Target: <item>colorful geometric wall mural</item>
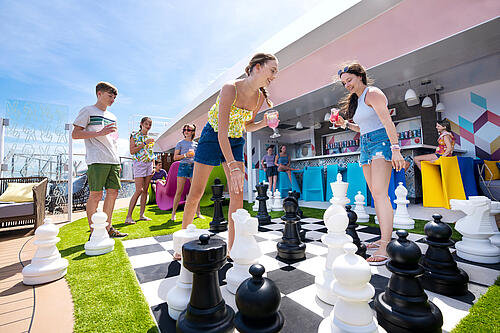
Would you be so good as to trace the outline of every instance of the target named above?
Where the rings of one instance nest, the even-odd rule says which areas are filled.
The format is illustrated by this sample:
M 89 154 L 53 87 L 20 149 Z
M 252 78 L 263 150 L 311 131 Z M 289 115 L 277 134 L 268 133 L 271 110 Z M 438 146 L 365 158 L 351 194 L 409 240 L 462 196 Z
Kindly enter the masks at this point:
M 500 160 L 500 138 L 499 134 L 500 122 L 500 116 L 487 109 L 487 99 L 470 91 L 470 102 L 485 110 L 473 121 L 468 120 L 461 116 L 458 117 L 458 124 L 452 121 L 450 121 L 453 133 L 456 139 L 456 144 L 461 146 L 461 141 L 465 140 L 471 143 L 475 146 L 475 155 L 479 158 L 489 160 Z

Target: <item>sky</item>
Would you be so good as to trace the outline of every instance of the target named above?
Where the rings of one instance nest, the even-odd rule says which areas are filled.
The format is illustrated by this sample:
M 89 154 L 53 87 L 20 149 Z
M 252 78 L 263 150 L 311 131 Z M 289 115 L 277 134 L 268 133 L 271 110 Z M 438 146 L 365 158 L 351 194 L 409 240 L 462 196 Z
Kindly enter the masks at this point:
M 72 123 L 81 107 L 95 103 L 95 84 L 100 81 L 109 81 L 119 89 L 118 98 L 109 110 L 117 116 L 121 145 L 125 149 L 128 144 L 129 122 L 135 122 L 143 115 L 171 119 L 220 75 L 267 40 L 319 3 L 330 0 L 253 0 L 171 1 L 165 0 L 135 1 L 127 0 L 119 1 L 33 0 L 21 1 L 1 0 L 0 5 L 0 118 L 5 114 L 7 100 L 14 99 L 68 106 L 69 112 L 67 122 Z

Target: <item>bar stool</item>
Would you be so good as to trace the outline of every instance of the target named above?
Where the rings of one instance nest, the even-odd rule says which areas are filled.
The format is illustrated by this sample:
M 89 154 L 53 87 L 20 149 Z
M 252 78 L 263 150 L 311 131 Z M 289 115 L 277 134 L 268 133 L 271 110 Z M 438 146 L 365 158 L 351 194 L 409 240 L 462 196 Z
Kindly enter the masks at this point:
M 423 206 L 428 207 L 443 207 L 450 209 L 449 199 L 458 199 L 465 200 L 466 198 L 463 184 L 457 157 L 453 156 L 454 157 L 440 157 L 436 162 L 422 161 L 421 167 L 422 177 Z
M 292 185 L 289 178 L 287 173 L 285 172 L 278 172 L 278 184 L 277 189 L 278 189 L 280 193 L 282 198 L 286 198 L 288 196 L 288 192 L 292 190 Z
M 292 188 L 291 190 L 299 193 L 303 193 L 302 192 L 303 179 L 304 169 L 300 170 L 296 170 L 292 171 L 291 172 L 292 183 L 291 181 Z M 298 177 L 302 177 L 302 181 L 300 182 L 298 181 Z
M 478 196 L 477 186 L 474 174 L 474 162 L 473 158 L 469 157 L 457 157 L 461 176 L 464 189 L 467 200 L 471 196 Z
M 333 195 L 330 184 L 331 183 L 336 181 L 336 179 L 338 171 L 338 165 L 327 165 L 326 173 L 327 171 L 326 180 L 326 195 L 325 200 L 328 201 L 333 197 Z
M 304 173 L 303 183 L 304 185 L 302 189 L 302 196 L 303 200 L 308 201 L 324 201 L 323 171 L 323 166 L 313 166 L 311 167 L 306 167 Z
M 355 197 L 360 190 L 362 194 L 366 199 L 367 195 L 367 184 L 364 176 L 362 167 L 357 163 L 347 163 L 347 175 L 346 180 L 349 184 L 347 194 L 347 196 L 350 200 L 350 204 L 353 205 L 355 201 Z

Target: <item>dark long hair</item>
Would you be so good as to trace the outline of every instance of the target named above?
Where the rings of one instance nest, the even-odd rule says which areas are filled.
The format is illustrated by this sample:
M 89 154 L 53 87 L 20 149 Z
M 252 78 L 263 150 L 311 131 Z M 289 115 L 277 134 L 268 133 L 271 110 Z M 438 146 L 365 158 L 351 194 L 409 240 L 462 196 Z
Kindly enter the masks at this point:
M 346 119 L 352 119 L 354 115 L 358 105 L 358 94 L 354 93 L 347 94 L 341 99 L 339 103 L 341 115 Z M 361 78 L 363 84 L 367 85 L 372 83 L 372 81 L 367 75 L 366 71 L 362 65 L 358 63 L 354 62 L 340 68 L 342 69 L 339 78 L 340 79 L 342 75 L 346 73 L 350 73 L 355 75 Z
M 438 124 L 446 128 L 446 131 L 451 133 L 452 132 L 451 127 L 451 125 L 448 119 L 445 119 L 437 121 Z
M 276 56 L 272 54 L 260 53 L 256 53 L 251 59 L 249 63 L 245 69 L 245 72 L 249 77 L 255 65 L 259 64 L 262 66 L 268 61 L 273 60 L 277 60 Z M 264 96 L 266 102 L 269 107 L 273 107 L 273 103 L 272 102 L 269 98 L 268 90 L 264 87 L 259 87 L 260 90 Z
M 152 121 L 151 118 L 147 117 L 143 117 L 140 122 L 140 129 L 142 132 L 142 124 L 148 120 Z

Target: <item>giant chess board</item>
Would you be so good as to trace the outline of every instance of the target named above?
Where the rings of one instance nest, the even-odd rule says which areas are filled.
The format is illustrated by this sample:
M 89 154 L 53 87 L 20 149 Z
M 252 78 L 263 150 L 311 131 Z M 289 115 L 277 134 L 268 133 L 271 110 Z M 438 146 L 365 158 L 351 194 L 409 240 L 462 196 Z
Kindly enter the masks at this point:
M 268 277 L 276 283 L 282 293 L 281 310 L 285 318 L 285 323 L 282 332 L 296 332 L 309 333 L 316 332 L 321 321 L 331 313 L 333 307 L 316 298 L 315 276 L 323 270 L 326 260 L 327 248 L 319 239 L 328 232 L 323 221 L 315 218 L 303 218 L 300 223 L 306 231 L 306 259 L 295 263 L 284 262 L 277 258 L 276 243 L 281 240 L 284 223 L 277 217 L 268 225 L 260 227 L 256 238 L 263 254 L 259 263 L 265 266 Z M 139 283 L 161 332 L 175 332 L 175 321 L 169 317 L 165 299 L 168 292 L 175 284 L 180 268 L 180 263 L 173 260 L 172 234 L 147 238 L 124 241 L 123 242 Z M 493 265 L 479 264 L 463 260 L 454 255 L 459 267 L 466 271 L 470 277 L 469 290 L 466 295 L 454 297 L 440 295 L 426 290 L 429 299 L 441 309 L 444 318 L 443 331 L 448 333 L 464 317 L 468 314 L 469 309 L 495 280 L 500 273 L 500 264 Z M 370 282 L 375 288 L 377 295 L 385 290 L 391 274 L 385 266 L 372 266 L 372 277 Z M 234 296 L 225 289 L 225 274 L 232 264 L 228 262 L 219 272 L 219 281 L 223 298 L 237 313 Z M 379 229 L 360 225 L 357 231 L 361 241 L 371 242 L 379 239 Z M 427 248 L 424 235 L 410 233 L 408 239 L 416 242 L 424 254 Z M 227 232 L 217 234 L 223 239 L 227 239 Z

